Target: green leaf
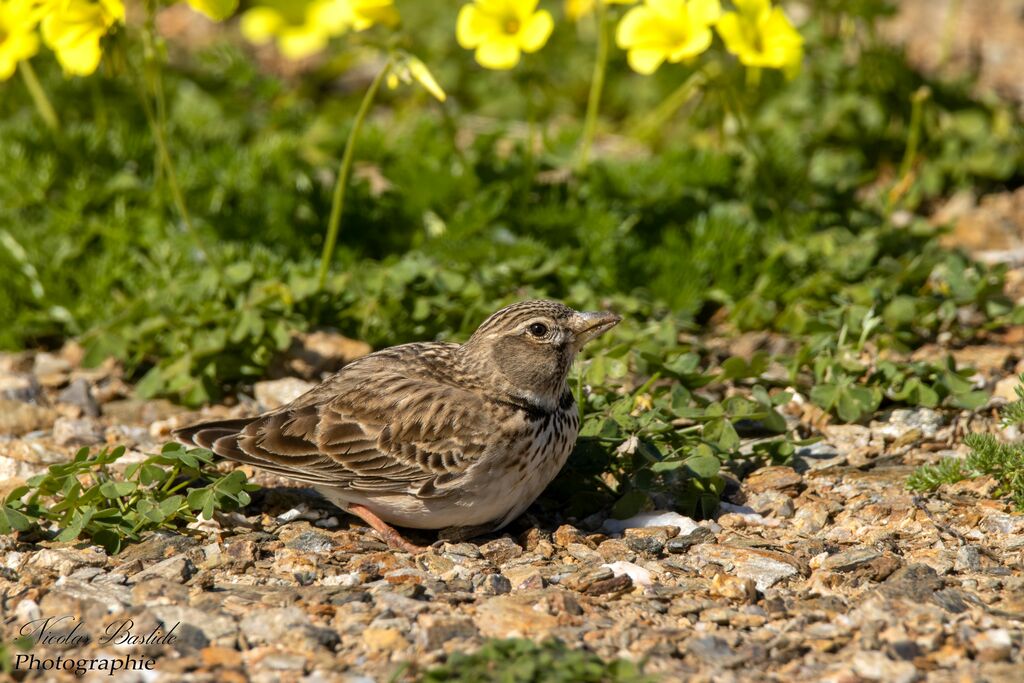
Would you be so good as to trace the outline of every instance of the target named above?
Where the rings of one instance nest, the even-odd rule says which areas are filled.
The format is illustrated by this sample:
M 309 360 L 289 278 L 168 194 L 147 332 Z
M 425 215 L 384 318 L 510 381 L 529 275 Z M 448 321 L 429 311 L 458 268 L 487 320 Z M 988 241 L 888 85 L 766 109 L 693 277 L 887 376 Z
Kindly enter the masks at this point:
M 631 490 L 620 498 L 613 506 L 611 510 L 611 515 L 616 519 L 626 519 L 639 513 L 648 500 L 648 496 L 645 492 L 637 490 Z
M 128 495 L 135 491 L 137 487 L 136 481 L 107 481 L 100 486 L 100 492 L 107 498 L 113 499 Z
M 0 535 L 10 534 L 12 530 L 21 531 L 26 531 L 32 526 L 32 522 L 25 514 L 6 505 L 0 505 Z
M 705 454 L 697 454 L 684 459 L 683 464 L 694 476 L 705 479 L 709 479 L 718 475 L 721 464 L 720 460 L 716 456 Z

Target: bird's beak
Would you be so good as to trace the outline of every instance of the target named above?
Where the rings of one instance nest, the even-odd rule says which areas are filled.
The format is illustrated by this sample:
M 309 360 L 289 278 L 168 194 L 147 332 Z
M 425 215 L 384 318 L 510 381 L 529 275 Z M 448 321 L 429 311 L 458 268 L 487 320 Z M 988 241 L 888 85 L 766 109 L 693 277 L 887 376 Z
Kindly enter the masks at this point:
M 622 319 L 619 315 L 609 312 L 584 312 L 576 313 L 572 322 L 572 328 L 575 335 L 575 345 L 577 349 L 615 326 Z

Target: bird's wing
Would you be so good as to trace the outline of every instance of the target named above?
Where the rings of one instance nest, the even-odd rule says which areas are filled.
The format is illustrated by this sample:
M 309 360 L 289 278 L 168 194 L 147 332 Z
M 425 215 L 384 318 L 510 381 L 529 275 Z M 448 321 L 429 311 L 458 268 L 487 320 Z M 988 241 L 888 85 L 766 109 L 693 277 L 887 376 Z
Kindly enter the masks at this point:
M 479 459 L 496 431 L 480 396 L 455 386 L 377 367 L 373 373 L 322 386 L 287 406 L 252 420 L 238 431 L 219 437 L 213 443 L 214 452 L 306 483 L 377 492 L 414 493 L 425 497 L 439 495 Z

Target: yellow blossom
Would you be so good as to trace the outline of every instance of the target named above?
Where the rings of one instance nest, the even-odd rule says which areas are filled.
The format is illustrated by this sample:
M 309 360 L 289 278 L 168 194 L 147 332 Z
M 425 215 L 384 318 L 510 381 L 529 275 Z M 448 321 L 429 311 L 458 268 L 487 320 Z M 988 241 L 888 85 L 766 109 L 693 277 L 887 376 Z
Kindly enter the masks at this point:
M 616 41 L 619 47 L 627 51 L 628 62 L 635 71 L 644 74 L 651 74 L 665 61 L 676 63 L 692 59 L 708 49 L 712 42 L 711 26 L 718 18 L 721 12 L 719 0 L 645 0 L 643 5 L 629 10 L 617 26 Z
M 404 55 L 393 65 L 388 75 L 387 84 L 390 89 L 395 89 L 401 83 L 410 83 L 414 81 L 418 83 L 433 96 L 438 100 L 442 102 L 446 101 L 447 96 L 423 61 L 413 55 Z
M 564 6 L 566 17 L 573 21 L 577 21 L 589 14 L 594 10 L 596 0 L 565 0 Z M 611 4 L 634 4 L 639 0 L 603 0 L 606 5 Z
M 331 35 L 339 35 L 349 30 L 358 31 L 366 30 L 376 24 L 381 24 L 391 26 L 397 24 L 399 20 L 399 15 L 393 5 L 393 0 L 331 0 L 327 2 L 315 3 L 315 19 L 325 27 Z
M 203 14 L 210 19 L 214 21 L 222 21 L 232 15 L 238 6 L 238 0 L 187 0 L 188 5 L 193 9 Z
M 725 12 L 716 27 L 728 51 L 737 56 L 741 63 L 750 67 L 784 69 L 789 76 L 793 76 L 799 68 L 802 58 L 803 40 L 780 7 L 771 8 L 770 0 L 733 0 L 739 12 Z
M 285 58 L 295 60 L 306 58 L 324 50 L 331 35 L 317 19 L 322 5 L 327 4 L 321 0 L 310 2 L 296 2 L 289 0 L 279 0 L 272 3 L 261 4 L 246 11 L 241 15 L 240 28 L 241 32 L 246 39 L 255 44 L 262 45 L 276 39 L 278 49 Z
M 362 31 L 377 23 L 388 24 L 398 23 L 398 15 L 393 6 L 393 0 L 317 0 L 303 2 L 291 0 L 268 0 L 263 3 L 246 11 L 241 18 L 241 31 L 247 40 L 260 45 L 268 43 L 276 38 L 278 49 L 286 58 L 296 60 L 311 56 L 323 50 L 330 39 L 349 30 Z
M 116 23 L 124 23 L 125 9 L 122 0 L 52 0 L 42 21 L 42 33 L 44 41 L 55 53 L 66 74 L 81 76 L 89 75 L 95 71 L 101 59 L 100 41 Z
M 518 64 L 522 52 L 532 53 L 542 48 L 547 41 L 553 29 L 553 20 L 551 14 L 545 10 L 537 10 L 537 0 L 475 0 L 461 8 L 457 19 L 456 36 L 460 47 L 475 50 L 475 59 L 481 66 L 491 69 L 510 69 Z
M 12 76 L 19 62 L 35 55 L 38 50 L 39 41 L 35 29 L 39 19 L 36 3 L 32 0 L 0 0 L 0 80 L 6 80 Z

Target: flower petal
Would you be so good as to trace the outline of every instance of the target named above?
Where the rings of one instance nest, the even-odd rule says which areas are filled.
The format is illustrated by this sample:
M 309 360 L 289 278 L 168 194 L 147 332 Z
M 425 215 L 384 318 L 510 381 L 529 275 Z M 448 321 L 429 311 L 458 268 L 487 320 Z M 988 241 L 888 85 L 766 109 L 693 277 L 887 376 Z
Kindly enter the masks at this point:
M 677 63 L 691 59 L 706 51 L 712 44 L 713 38 L 711 29 L 704 27 L 691 34 L 685 42 L 674 47 L 668 57 L 669 61 L 673 63 Z
M 649 75 L 655 72 L 664 61 L 666 56 L 664 50 L 658 49 L 632 48 L 627 54 L 627 60 L 631 68 L 638 73 L 645 75 Z
M 515 67 L 520 59 L 520 47 L 507 37 L 496 37 L 480 44 L 476 50 L 475 57 L 478 63 L 486 68 L 498 70 L 506 70 Z
M 276 11 L 268 7 L 255 7 L 243 13 L 240 22 L 240 32 L 250 42 L 258 45 L 267 44 L 284 24 L 284 18 Z
M 616 30 L 616 45 L 622 49 L 628 49 L 634 46 L 660 44 L 665 40 L 658 17 L 648 7 L 637 7 L 629 10 L 620 21 Z
M 720 18 L 715 27 L 717 32 L 722 39 L 727 51 L 738 56 L 744 53 L 752 48 L 747 39 L 742 29 L 740 16 L 734 12 L 726 12 Z
M 553 30 L 554 24 L 551 14 L 544 9 L 532 15 L 524 24 L 520 30 L 518 37 L 519 44 L 523 51 L 530 53 L 535 52 L 545 45 Z
M 189 6 L 194 10 L 201 13 L 213 21 L 221 21 L 232 15 L 238 6 L 238 0 L 187 0 Z
M 457 18 L 456 31 L 456 38 L 459 45 L 465 49 L 472 49 L 489 40 L 501 31 L 493 17 L 482 12 L 473 4 L 467 4 L 461 8 Z
M 291 27 L 281 32 L 278 37 L 278 49 L 285 58 L 292 60 L 299 60 L 313 55 L 323 50 L 327 46 L 328 36 L 322 30 L 304 25 L 297 27 Z
M 691 22 L 707 25 L 715 23 L 721 15 L 721 6 L 719 0 L 690 0 L 688 7 L 688 17 Z

